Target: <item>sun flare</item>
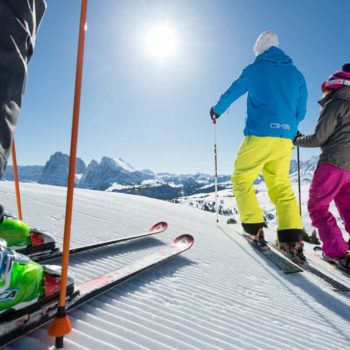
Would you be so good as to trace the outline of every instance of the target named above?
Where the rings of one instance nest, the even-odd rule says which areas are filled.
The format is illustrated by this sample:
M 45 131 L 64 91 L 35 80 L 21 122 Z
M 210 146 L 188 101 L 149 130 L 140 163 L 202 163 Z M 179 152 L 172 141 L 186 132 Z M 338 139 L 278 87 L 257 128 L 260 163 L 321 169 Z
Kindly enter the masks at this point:
M 169 25 L 160 25 L 153 27 L 146 33 L 145 40 L 145 44 L 147 52 L 152 56 L 156 58 L 161 60 L 173 54 L 176 50 L 178 43 L 177 37 L 175 32 L 173 28 Z

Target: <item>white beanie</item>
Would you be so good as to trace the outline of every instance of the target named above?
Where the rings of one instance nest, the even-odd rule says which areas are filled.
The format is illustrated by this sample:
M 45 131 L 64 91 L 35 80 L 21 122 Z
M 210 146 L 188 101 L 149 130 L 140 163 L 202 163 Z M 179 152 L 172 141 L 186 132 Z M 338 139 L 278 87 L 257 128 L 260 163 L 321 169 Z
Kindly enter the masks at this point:
M 275 46 L 277 47 L 279 46 L 278 35 L 273 32 L 269 30 L 270 31 L 266 31 L 259 35 L 254 46 L 254 51 L 256 56 L 257 56 L 270 49 L 271 46 Z

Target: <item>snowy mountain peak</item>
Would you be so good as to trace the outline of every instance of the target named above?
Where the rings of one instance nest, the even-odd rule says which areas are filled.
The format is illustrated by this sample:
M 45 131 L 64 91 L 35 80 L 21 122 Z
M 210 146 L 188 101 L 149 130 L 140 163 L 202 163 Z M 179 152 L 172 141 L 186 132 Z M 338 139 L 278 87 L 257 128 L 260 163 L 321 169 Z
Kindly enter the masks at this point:
M 119 168 L 120 168 L 125 171 L 131 172 L 135 171 L 133 167 L 128 163 L 119 158 L 109 157 L 103 157 L 100 164 L 104 166 Z
M 38 183 L 47 184 L 51 184 L 61 186 L 66 186 L 67 182 L 68 175 L 69 161 L 69 156 L 60 152 L 57 152 L 51 156 L 49 160 L 44 167 L 40 178 Z M 81 174 L 85 171 L 86 167 L 84 161 L 78 157 L 76 160 L 76 174 Z

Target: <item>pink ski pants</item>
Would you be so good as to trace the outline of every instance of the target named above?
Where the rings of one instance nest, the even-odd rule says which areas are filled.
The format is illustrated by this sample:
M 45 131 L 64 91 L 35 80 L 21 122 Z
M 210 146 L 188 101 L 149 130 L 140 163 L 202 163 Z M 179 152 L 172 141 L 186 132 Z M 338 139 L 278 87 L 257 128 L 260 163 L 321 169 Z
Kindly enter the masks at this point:
M 350 234 L 350 171 L 339 168 L 327 163 L 319 163 L 312 180 L 309 192 L 308 209 L 310 217 L 312 221 L 312 225 L 318 229 L 319 236 L 323 244 L 322 248 L 325 254 L 331 258 L 337 259 L 345 255 L 348 249 L 346 241 L 344 240 L 342 232 L 338 226 L 335 218 L 329 210 L 330 203 L 333 199 L 345 226 L 345 230 Z

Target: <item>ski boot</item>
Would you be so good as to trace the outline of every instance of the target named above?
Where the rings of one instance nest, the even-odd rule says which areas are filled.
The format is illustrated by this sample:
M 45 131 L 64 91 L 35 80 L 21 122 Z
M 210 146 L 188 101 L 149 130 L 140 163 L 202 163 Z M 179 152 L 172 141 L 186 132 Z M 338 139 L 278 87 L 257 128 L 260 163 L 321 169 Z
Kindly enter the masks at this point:
M 328 257 L 324 252 L 322 252 L 322 256 L 325 261 L 332 263 L 337 264 L 339 267 L 348 272 L 350 272 L 350 252 L 348 251 L 343 257 L 336 259 Z
M 7 243 L 7 246 L 13 249 L 26 247 L 32 243 L 30 233 L 30 229 L 28 225 L 18 220 L 4 216 L 0 224 L 0 238 L 4 239 Z
M 263 229 L 261 227 L 256 234 L 245 233 L 253 243 L 262 247 L 267 245 L 267 242 L 265 241 Z
M 253 243 L 260 246 L 266 246 L 267 242 L 265 241 L 264 236 L 263 227 L 267 227 L 265 223 L 261 222 L 262 223 L 242 223 L 242 225 L 244 232 L 245 236 Z
M 338 262 L 339 266 L 340 266 L 348 272 L 350 272 L 350 252 L 348 251 L 345 255 L 338 260 Z
M 296 242 L 281 242 L 278 240 L 277 239 L 276 245 L 281 252 L 288 257 L 292 259 L 295 257 L 295 252 Z
M 21 254 L 16 253 L 14 250 L 7 248 L 6 243 L 7 242 L 0 238 L 0 313 L 10 309 L 17 309 L 36 302 L 41 297 L 45 295 L 45 290 L 43 287 L 43 267 L 40 265 L 32 261 L 27 257 Z
M 23 311 L 30 309 L 34 305 L 39 307 L 45 304 L 48 300 L 57 299 L 60 289 L 61 271 L 61 267 L 53 265 L 43 266 L 31 260 L 26 256 L 6 247 L 6 241 L 0 239 L 0 321 L 7 320 L 11 317 L 15 317 Z M 72 278 L 68 276 L 67 283 L 67 295 L 71 295 L 74 290 L 74 282 Z
M 27 224 L 12 217 L 4 216 L 0 224 L 0 238 L 6 241 L 8 247 L 28 256 L 35 261 L 37 257 L 49 256 L 55 253 L 58 249 L 53 238 L 46 234 L 36 230 L 31 229 Z
M 298 264 L 302 265 L 307 263 L 307 260 L 304 254 L 304 243 L 303 241 L 299 241 L 296 245 L 295 250 L 296 257 Z
M 303 251 L 304 246 L 304 242 L 303 241 L 295 242 L 283 242 L 277 241 L 277 246 L 282 253 L 295 262 L 301 265 L 306 263 L 306 258 Z

